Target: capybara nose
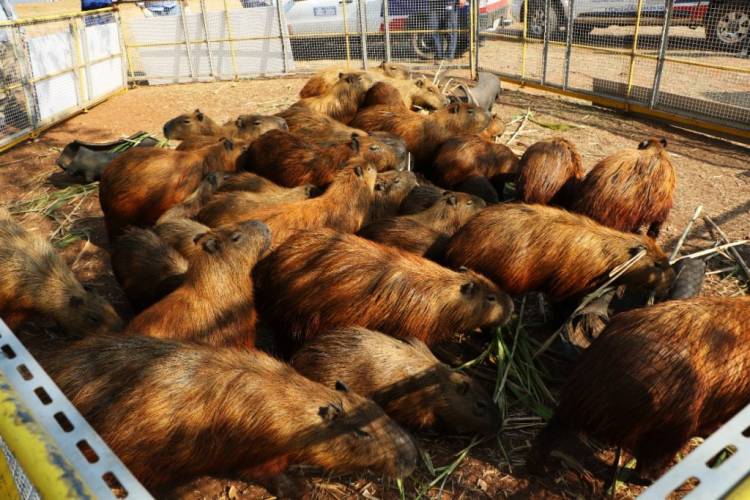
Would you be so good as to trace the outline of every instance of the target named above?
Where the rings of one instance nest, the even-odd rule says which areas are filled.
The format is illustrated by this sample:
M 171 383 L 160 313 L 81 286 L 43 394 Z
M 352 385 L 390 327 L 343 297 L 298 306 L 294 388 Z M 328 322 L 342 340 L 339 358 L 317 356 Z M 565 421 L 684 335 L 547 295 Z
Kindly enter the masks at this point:
M 396 461 L 396 469 L 393 474 L 398 478 L 403 478 L 408 476 L 415 470 L 417 463 L 417 449 L 412 441 L 404 431 L 404 436 L 399 444 L 399 449 L 400 453 Z
M 256 233 L 260 236 L 264 238 L 265 242 L 265 247 L 269 246 L 271 242 L 271 230 L 264 222 L 256 220 L 251 220 L 240 223 L 240 228 L 244 231 L 250 233 Z
M 289 129 L 287 122 L 282 118 L 279 118 L 280 122 L 280 129 L 286 131 L 290 130 Z
M 169 129 L 168 125 L 164 125 L 163 128 L 163 134 L 165 138 L 169 139 Z

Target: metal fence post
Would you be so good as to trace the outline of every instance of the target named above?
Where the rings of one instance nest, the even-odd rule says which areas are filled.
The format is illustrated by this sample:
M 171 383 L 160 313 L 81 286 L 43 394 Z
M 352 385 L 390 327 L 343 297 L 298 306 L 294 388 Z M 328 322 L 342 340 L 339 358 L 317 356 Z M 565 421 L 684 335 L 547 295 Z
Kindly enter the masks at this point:
M 226 30 L 227 34 L 233 73 L 234 75 L 234 80 L 238 80 L 239 78 L 237 67 L 235 49 L 233 42 L 233 37 L 231 27 L 231 20 L 229 16 L 229 10 L 227 0 L 223 0 L 224 10 L 224 17 L 226 25 Z
M 73 72 L 77 80 L 78 102 L 79 106 L 84 107 L 88 101 L 88 90 L 85 81 L 87 78 L 85 72 L 85 64 L 83 59 L 81 33 L 78 26 L 80 19 L 78 18 L 69 19 L 69 26 L 72 36 L 74 67 Z
M 521 81 L 525 80 L 526 68 L 527 37 L 528 31 L 528 14 L 529 0 L 523 0 L 523 28 L 522 51 L 521 71 L 520 77 Z
M 85 26 L 85 18 L 80 18 L 74 23 L 75 29 L 79 29 L 79 38 L 81 45 L 82 57 L 84 66 L 83 71 L 86 79 L 87 99 L 87 103 L 90 103 L 94 98 L 93 85 L 91 71 L 91 66 L 88 62 L 91 60 L 88 48 L 87 36 Z
M 571 56 L 574 18 L 575 12 L 574 10 L 575 6 L 575 0 L 569 0 L 569 11 L 566 28 L 566 49 L 564 61 L 563 86 L 563 90 L 567 90 L 569 81 L 570 60 Z
M 366 7 L 364 0 L 357 0 L 357 4 L 360 33 L 361 46 L 360 46 L 363 68 L 366 72 L 368 68 L 367 32 L 368 30 L 367 25 Z
M 347 9 L 347 3 L 353 0 L 341 0 L 340 3 L 342 6 L 342 12 L 344 27 L 345 47 L 346 55 L 347 67 L 349 67 L 351 63 L 351 52 L 349 36 L 348 16 Z
M 283 73 L 288 73 L 288 60 L 287 43 L 289 42 L 288 37 L 285 31 L 285 17 L 283 9 L 281 4 L 281 0 L 276 0 L 277 11 L 279 30 L 280 31 L 279 35 L 281 40 L 282 50 L 282 59 L 283 57 L 282 65 Z
M 674 0 L 666 0 L 665 8 L 666 8 L 664 24 L 662 30 L 657 63 L 649 106 L 652 110 L 656 104 L 658 96 L 662 74 L 664 67 L 665 55 L 669 41 L 669 32 L 674 4 Z
M 543 43 L 542 64 L 542 71 L 540 81 L 541 85 L 545 85 L 546 81 L 547 65 L 549 45 L 549 39 L 550 35 L 549 31 L 549 16 L 550 0 L 545 0 L 545 11 L 544 20 L 545 24 L 544 29 Z
M 189 34 L 186 22 L 185 7 L 185 0 L 180 0 L 180 13 L 183 32 L 187 55 L 190 72 L 190 76 L 193 81 L 196 77 L 193 64 L 192 53 L 190 42 Z
M 470 73 L 472 79 L 477 79 L 478 75 L 478 61 L 479 63 L 478 55 L 479 45 L 478 47 L 479 35 L 478 0 L 469 0 L 470 10 L 470 31 L 469 35 L 470 39 Z
M 636 22 L 634 33 L 634 38 L 631 51 L 627 85 L 626 102 L 629 102 L 631 94 L 634 75 L 635 62 L 638 45 L 640 26 L 643 4 L 643 0 L 638 0 Z
M 206 45 L 209 64 L 210 76 L 216 78 L 216 74 L 210 45 L 209 40 L 208 26 L 206 17 L 205 0 L 200 0 L 201 13 L 201 17 L 204 30 L 204 38 Z
M 391 48 L 390 27 L 389 0 L 383 0 L 383 15 L 385 43 L 385 60 L 390 63 L 391 60 Z
M 39 121 L 39 116 L 37 104 L 36 87 L 30 83 L 32 76 L 31 64 L 28 50 L 26 50 L 26 41 L 23 32 L 19 26 L 14 26 L 10 31 L 13 37 L 13 46 L 14 54 L 20 72 L 19 81 L 22 87 L 25 97 L 28 122 L 31 131 L 37 128 Z

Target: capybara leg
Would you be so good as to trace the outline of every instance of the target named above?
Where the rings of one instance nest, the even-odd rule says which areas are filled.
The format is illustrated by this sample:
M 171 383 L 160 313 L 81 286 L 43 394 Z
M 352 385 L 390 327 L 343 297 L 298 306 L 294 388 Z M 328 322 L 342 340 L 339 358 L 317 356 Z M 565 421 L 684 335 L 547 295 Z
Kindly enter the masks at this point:
M 647 235 L 652 238 L 655 239 L 659 236 L 660 232 L 662 226 L 664 221 L 655 221 L 650 224 L 650 225 L 647 232 Z
M 641 436 L 635 448 L 635 455 L 637 462 L 636 471 L 639 477 L 645 480 L 654 481 L 664 474 L 669 467 L 675 455 L 687 440 L 686 436 L 678 430 L 660 428 L 662 429 L 655 429 Z

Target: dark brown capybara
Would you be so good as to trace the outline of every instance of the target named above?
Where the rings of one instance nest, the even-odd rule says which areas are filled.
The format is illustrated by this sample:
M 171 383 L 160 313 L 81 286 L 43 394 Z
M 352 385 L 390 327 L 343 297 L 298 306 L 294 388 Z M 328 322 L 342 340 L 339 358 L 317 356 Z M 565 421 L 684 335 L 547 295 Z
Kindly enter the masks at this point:
M 172 218 L 167 220 L 159 220 L 153 230 L 164 243 L 178 251 L 184 257 L 189 260 L 194 256 L 203 251 L 201 247 L 195 244 L 196 237 L 204 234 L 210 231 L 209 227 L 194 220 L 186 218 Z
M 404 103 L 400 92 L 396 87 L 385 81 L 375 83 L 368 91 L 360 108 L 365 108 L 378 105 L 383 105 L 388 106 L 405 111 L 408 109 Z
M 239 209 L 233 210 L 228 207 L 225 211 L 199 214 L 200 221 L 212 226 L 253 219 L 263 221 L 272 229 L 272 248 L 275 248 L 297 231 L 325 227 L 344 232 L 357 232 L 368 219 L 374 196 L 374 187 L 376 180 L 376 173 L 373 167 L 365 164 L 355 163 L 339 172 L 334 181 L 322 195 L 313 199 L 292 203 L 275 205 L 247 211 Z
M 244 213 L 276 205 L 292 203 L 307 200 L 320 192 L 319 188 L 312 185 L 303 185 L 277 193 L 262 193 L 243 191 L 236 191 L 216 194 L 209 203 L 207 203 L 197 215 L 200 220 L 210 221 L 217 220 L 225 214 L 230 213 Z
M 230 140 L 225 140 L 216 145 L 193 151 L 176 151 L 163 148 L 133 148 L 121 154 L 104 170 L 100 184 L 99 197 L 109 236 L 113 241 L 127 225 L 142 227 L 152 226 L 164 212 L 181 203 L 195 191 L 208 173 L 215 172 L 234 172 L 237 167 L 237 161 L 244 148 Z
M 275 495 L 295 498 L 300 492 L 284 490 L 292 481 L 283 474 L 290 464 L 303 464 L 341 472 L 371 471 L 377 474 L 398 477 L 408 476 L 416 465 L 417 451 L 408 434 L 373 402 L 348 390 L 343 384 L 328 387 L 305 378 L 290 367 L 261 352 L 130 335 L 120 336 L 106 335 L 60 345 L 56 350 L 46 345 L 31 350 L 55 382 L 138 480 L 156 496 L 164 495 L 175 487 L 201 476 L 232 477 L 274 485 Z
M 55 320 L 69 336 L 94 335 L 121 329 L 121 320 L 110 304 L 87 286 L 81 285 L 71 271 L 46 238 L 26 230 L 12 220 L 11 214 L 0 207 L 0 272 L 2 276 L 0 283 L 0 318 L 12 329 L 16 329 L 26 320 L 42 317 Z
M 448 432 L 493 433 L 501 429 L 502 417 L 498 407 L 484 388 L 470 377 L 440 362 L 423 342 L 415 338 L 399 339 L 359 327 L 349 327 L 326 332 L 305 343 L 292 359 L 291 364 L 299 373 L 328 387 L 340 380 L 352 391 L 373 400 L 381 406 L 388 415 L 402 425 L 419 429 L 442 426 Z
M 348 141 L 352 135 L 367 136 L 367 132 L 346 125 L 328 116 L 308 109 L 303 107 L 293 106 L 276 114 L 276 116 L 282 117 L 286 122 L 288 126 L 289 132 L 297 135 L 308 141 L 321 145 L 326 145 L 331 143 Z
M 472 105 L 454 103 L 427 116 L 390 106 L 377 105 L 362 109 L 356 116 L 351 125 L 369 132 L 380 131 L 390 132 L 400 137 L 406 142 L 407 148 L 412 154 L 416 169 L 428 170 L 441 144 L 455 135 L 479 133 L 491 124 L 491 115 L 484 110 Z
M 373 241 L 402 249 L 435 260 L 441 257 L 448 239 L 475 214 L 486 206 L 485 202 L 480 198 L 466 193 L 447 193 L 431 207 L 416 214 L 391 217 L 372 222 L 359 231 L 358 235 Z
M 430 171 L 430 178 L 437 184 L 446 188 L 462 191 L 466 188 L 470 179 L 478 177 L 485 178 L 489 181 L 489 187 L 478 190 L 465 191 L 480 196 L 488 203 L 497 203 L 502 197 L 502 193 L 505 183 L 513 180 L 518 172 L 519 158 L 506 146 L 484 138 L 478 135 L 456 137 L 448 140 L 440 146 Z
M 465 266 L 485 275 L 510 294 L 519 296 L 531 291 L 543 291 L 553 303 L 578 299 L 607 281 L 610 272 L 642 251 L 647 252 L 617 281 L 621 284 L 654 289 L 661 295 L 669 290 L 674 273 L 665 254 L 651 238 L 617 231 L 599 224 L 589 218 L 560 209 L 542 205 L 529 205 L 513 203 L 492 206 L 483 210 L 466 223 L 451 239 L 447 247 L 445 261 L 453 268 Z
M 273 130 L 288 130 L 288 126 L 283 118 L 275 116 L 255 115 L 242 115 L 234 121 L 234 131 L 229 130 L 220 136 L 205 135 L 191 136 L 179 144 L 176 149 L 183 150 L 199 149 L 212 144 L 224 138 L 229 138 L 243 141 L 249 143 L 256 139 L 266 132 Z
M 555 415 L 538 437 L 530 455 L 529 466 L 539 471 L 560 440 L 571 432 L 581 432 L 607 444 L 622 447 L 637 458 L 637 472 L 645 479 L 656 479 L 664 473 L 678 451 L 694 436 L 708 436 L 750 402 L 750 297 L 706 297 L 670 301 L 617 315 L 584 353 L 574 369 L 562 393 Z
M 389 171 L 378 173 L 374 190 L 374 197 L 370 211 L 368 221 L 374 221 L 383 218 L 397 215 L 400 206 L 404 199 L 417 184 L 417 179 L 415 173 L 408 171 Z
M 160 300 L 181 285 L 188 267 L 188 261 L 176 250 L 167 244 L 151 230 L 129 226 L 117 239 L 111 247 L 111 262 L 115 277 L 125 293 L 134 311 L 139 312 Z
M 519 163 L 516 190 L 518 198 L 522 202 L 532 204 L 536 203 L 547 204 L 553 200 L 561 191 L 570 189 L 574 183 L 583 179 L 585 173 L 583 167 L 581 157 L 573 143 L 561 137 L 557 137 L 547 141 L 540 141 L 529 147 L 522 156 Z
M 471 271 L 455 272 L 416 255 L 372 242 L 354 235 L 341 233 L 328 229 L 297 232 L 255 266 L 253 276 L 256 286 L 258 311 L 274 330 L 284 352 L 292 352 L 302 341 L 311 339 L 328 330 L 344 326 L 358 326 L 379 331 L 398 338 L 415 337 L 430 345 L 448 340 L 452 334 L 502 324 L 509 318 L 513 305 L 509 297 L 486 278 Z
M 427 182 L 420 181 L 419 184 L 412 189 L 403 200 L 398 212 L 401 215 L 406 215 L 418 213 L 429 208 L 446 195 L 451 193 L 450 191 Z
M 196 137 L 205 136 L 221 136 L 230 137 L 234 134 L 235 128 L 233 124 L 225 125 L 220 125 L 213 120 L 198 109 L 196 109 L 193 113 L 180 115 L 166 122 L 163 127 L 163 133 L 165 137 L 170 140 L 184 140 Z
M 195 242 L 202 250 L 190 259 L 182 284 L 171 293 L 136 316 L 129 324 L 126 331 L 147 336 L 197 341 L 217 346 L 238 346 L 254 347 L 256 315 L 253 300 L 253 285 L 250 274 L 252 268 L 268 249 L 271 238 L 270 231 L 266 225 L 258 221 L 248 221 L 237 224 L 219 227 L 195 238 Z
M 638 232 L 644 225 L 648 226 L 647 234 L 652 237 L 658 237 L 661 227 L 666 220 L 672 207 L 676 182 L 676 175 L 669 154 L 666 150 L 667 139 L 651 138 L 640 143 L 637 149 L 622 150 L 600 161 L 575 188 L 565 206 L 572 210 L 590 217 L 602 224 L 623 231 Z
M 302 98 L 291 106 L 316 112 L 330 117 L 344 124 L 348 124 L 355 116 L 359 107 L 362 103 L 365 95 L 373 82 L 372 76 L 366 73 L 342 73 L 334 85 L 322 94 L 310 97 Z
M 372 165 L 379 171 L 395 169 L 402 163 L 403 158 L 398 158 L 391 147 L 375 137 L 352 136 L 347 143 L 339 143 L 323 148 L 296 135 L 279 131 L 271 131 L 252 143 L 241 160 L 244 167 L 282 186 L 291 187 L 307 184 L 322 186 L 328 185 L 347 162 L 354 158 L 361 158 Z

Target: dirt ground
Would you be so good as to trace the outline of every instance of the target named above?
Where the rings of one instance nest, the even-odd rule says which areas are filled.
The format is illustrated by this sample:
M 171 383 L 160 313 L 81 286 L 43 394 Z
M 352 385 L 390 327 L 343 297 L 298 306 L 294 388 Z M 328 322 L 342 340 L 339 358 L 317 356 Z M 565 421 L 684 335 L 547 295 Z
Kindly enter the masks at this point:
M 162 124 L 169 118 L 197 107 L 220 122 L 242 113 L 273 113 L 292 103 L 304 82 L 302 78 L 136 88 L 49 130 L 39 138 L 0 155 L 0 204 L 13 210 L 23 226 L 45 232 L 60 249 L 78 278 L 109 298 L 126 318 L 131 313 L 109 267 L 106 236 L 95 185 L 83 191 L 54 164 L 61 148 L 74 138 L 104 142 L 143 130 L 160 137 Z M 750 238 L 750 149 L 745 146 L 595 107 L 581 101 L 560 98 L 536 92 L 507 89 L 495 111 L 509 124 L 501 142 L 512 140 L 511 148 L 519 154 L 537 140 L 560 134 L 577 144 L 587 167 L 620 148 L 631 148 L 651 134 L 667 137 L 678 175 L 676 202 L 659 242 L 670 251 L 698 205 L 719 224 L 731 239 Z M 539 412 L 510 397 L 504 430 L 497 436 L 476 442 L 471 438 L 424 433 L 416 435 L 424 458 L 415 474 L 403 482 L 404 496 L 410 499 L 422 494 L 432 498 L 589 498 L 603 495 L 603 478 L 608 476 L 601 460 L 611 461 L 611 450 L 600 450 L 594 455 L 582 444 L 570 451 L 569 467 L 543 478 L 528 476 L 523 467 L 524 456 L 533 437 L 543 423 Z M 400 489 L 394 481 L 364 474 L 355 477 L 324 475 L 298 467 L 291 473 L 305 486 L 312 498 L 398 498 Z M 262 498 L 270 496 L 262 487 L 242 482 L 202 478 L 173 492 L 175 498 Z M 720 255 L 709 260 L 710 270 L 719 272 L 708 276 L 703 294 L 732 295 L 747 293 L 737 267 Z M 699 219 L 682 249 L 683 254 L 712 246 L 714 241 Z M 631 498 L 642 490 L 631 484 L 619 486 L 616 497 Z M 494 385 L 495 373 L 491 367 L 477 370 L 476 374 Z M 550 364 L 551 380 L 562 378 Z M 750 262 L 750 250 L 745 246 L 741 252 Z

